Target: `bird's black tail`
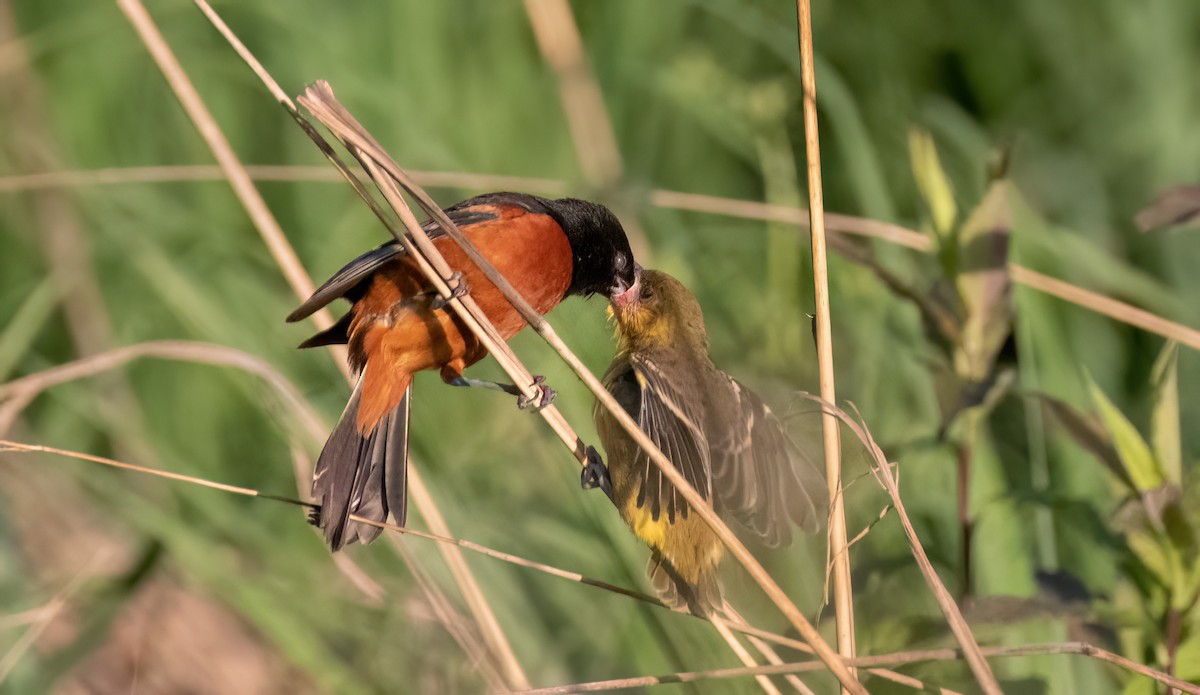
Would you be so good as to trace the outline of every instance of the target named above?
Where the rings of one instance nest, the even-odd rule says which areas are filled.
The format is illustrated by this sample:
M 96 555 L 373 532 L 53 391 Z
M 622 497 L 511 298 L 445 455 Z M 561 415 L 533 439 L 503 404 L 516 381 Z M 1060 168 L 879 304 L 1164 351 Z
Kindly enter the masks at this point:
M 658 597 L 670 608 L 677 611 L 686 611 L 703 617 L 717 614 L 724 604 L 722 586 L 715 566 L 703 569 L 695 582 L 690 582 L 681 575 L 670 562 L 655 550 L 648 564 L 647 571 Z
M 362 386 L 361 378 L 336 428 L 330 436 L 317 461 L 313 482 L 313 495 L 320 505 L 318 526 L 323 529 L 326 541 L 334 552 L 355 541 L 368 543 L 379 535 L 382 528 L 348 519 L 353 515 L 380 522 L 386 522 L 389 512 L 399 526 L 406 522 L 406 473 L 410 406 L 412 393 L 410 384 L 398 406 L 383 417 L 369 433 L 363 434 L 358 427 L 358 415 Z

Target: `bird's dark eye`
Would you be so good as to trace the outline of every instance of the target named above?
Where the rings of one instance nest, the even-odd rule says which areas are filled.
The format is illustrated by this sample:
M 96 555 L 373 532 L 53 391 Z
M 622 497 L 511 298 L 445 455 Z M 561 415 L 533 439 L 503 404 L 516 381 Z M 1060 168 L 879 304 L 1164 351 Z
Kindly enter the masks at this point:
M 628 264 L 628 260 L 626 256 L 623 252 L 618 252 L 613 259 L 614 269 L 619 272 L 624 270 Z
M 640 300 L 645 301 L 651 299 L 654 295 L 653 289 L 648 285 L 643 285 L 640 290 L 639 295 Z

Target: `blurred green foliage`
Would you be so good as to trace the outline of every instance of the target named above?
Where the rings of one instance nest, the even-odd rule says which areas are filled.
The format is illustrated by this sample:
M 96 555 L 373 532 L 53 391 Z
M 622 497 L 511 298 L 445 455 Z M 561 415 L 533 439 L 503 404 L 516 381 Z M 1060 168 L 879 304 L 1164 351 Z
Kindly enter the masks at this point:
M 737 0 L 576 1 L 573 7 L 625 159 L 621 191 L 591 191 L 582 181 L 555 83 L 518 1 L 216 3 L 216 8 L 289 92 L 322 77 L 404 167 L 559 178 L 578 196 L 630 200 L 651 246 L 643 262 L 675 273 L 697 293 L 706 311 L 714 361 L 782 407 L 794 389 L 817 390 L 808 318 L 812 295 L 806 236 L 789 226 L 652 208 L 644 195 L 655 187 L 798 206 L 805 200 L 794 2 Z M 988 162 L 1007 155 L 1007 198 L 1013 260 L 1194 326 L 1200 325 L 1200 236 L 1186 231 L 1138 234 L 1132 218 L 1161 188 L 1198 179 L 1200 6 L 1190 1 L 815 2 L 814 11 L 826 209 L 917 227 L 941 240 L 966 228 L 989 187 Z M 1166 667 L 1167 609 L 1197 621 L 1181 590 L 1197 582 L 1195 554 L 1200 360 L 1186 347 L 1168 357 L 1177 401 L 1163 406 L 1164 340 L 1027 289 L 1013 291 L 1013 382 L 962 430 L 943 431 L 947 373 L 957 361 L 924 330 L 918 305 L 892 292 L 871 270 L 834 255 L 831 266 L 839 397 L 853 401 L 900 470 L 905 500 L 932 559 L 989 644 L 1082 638 L 1109 643 L 1133 659 Z M 374 606 L 350 586 L 295 508 L 48 458 L 5 456 L 0 534 L 0 607 L 11 613 L 46 601 L 84 561 L 51 573 L 19 513 L 80 514 L 153 559 L 142 573 L 134 556 L 123 580 L 160 575 L 231 608 L 315 690 L 338 692 L 477 691 L 484 686 L 462 651 L 430 617 L 411 575 L 387 541 L 349 552 L 388 593 Z M 311 329 L 281 322 L 296 302 L 242 209 L 224 182 L 168 182 L 0 194 L 0 379 L 18 377 L 79 357 L 78 322 L 68 318 L 71 284 L 47 280 L 54 266 L 80 252 L 99 289 L 85 299 L 106 308 L 112 346 L 168 337 L 207 341 L 242 349 L 276 365 L 332 424 L 348 391 L 326 353 L 292 349 Z M 417 378 L 413 452 L 456 536 L 621 585 L 643 588 L 645 555 L 603 496 L 578 490 L 578 471 L 543 424 L 498 395 L 447 389 L 429 374 Z M 212 162 L 206 149 L 115 3 L 10 1 L 31 72 L 5 52 L 0 82 L 29 81 L 40 94 L 0 100 L 0 173 Z M 143 360 L 119 371 L 129 388 L 98 378 L 58 387 L 32 403 L 11 433 L 16 439 L 105 454 L 282 495 L 295 490 L 290 444 L 317 453 L 257 378 L 230 369 Z M 702 623 L 479 556 L 468 558 L 535 685 L 734 665 L 729 649 Z M 187 0 L 153 0 L 147 4 L 240 157 L 250 164 L 322 164 L 322 158 Z M 860 653 L 949 644 L 948 633 L 894 522 L 885 518 L 853 551 Z M 387 235 L 344 185 L 263 182 L 260 187 L 310 272 L 319 280 Z M 995 662 L 1009 693 L 1149 693 L 1146 683 L 1077 657 L 1029 657 Z M 1099 411 L 1123 464 L 1142 493 L 1167 481 L 1177 487 L 1160 525 L 1122 526 L 1113 515 L 1130 504 L 1099 456 L 1048 411 L 1040 392 L 1079 413 Z M 31 652 L 7 682 L 19 692 L 40 690 L 102 643 L 107 619 L 130 594 L 117 580 L 87 583 L 74 610 L 93 619 L 70 652 Z M 955 286 L 970 318 L 970 284 L 953 264 L 874 242 L 877 262 L 922 295 Z M 611 335 L 600 300 L 573 300 L 550 317 L 569 344 L 598 373 L 612 356 Z M 804 610 L 819 614 L 824 547 L 805 538 L 790 549 L 759 554 Z M 585 438 L 593 441 L 589 395 L 534 335 L 521 334 L 515 349 L 559 390 L 558 405 Z M 846 445 L 850 530 L 867 527 L 886 503 L 857 448 Z M 761 627 L 786 627 L 734 568 L 726 580 L 736 604 Z M 963 442 L 970 443 L 971 554 L 964 553 L 955 497 Z M 402 542 L 451 596 L 458 598 L 435 546 L 413 538 Z M 948 688 L 969 688 L 964 664 L 909 666 L 906 671 Z M 1182 676 L 1196 677 L 1200 638 L 1186 630 L 1175 636 Z M 84 243 L 68 249 L 43 242 L 55 227 L 75 222 Z M 819 424 L 810 411 L 796 421 L 815 447 Z M 702 691 L 742 691 L 746 681 L 706 685 Z M 477 191 L 434 190 L 448 204 Z M 1000 348 L 986 329 L 985 367 Z M 15 502 L 29 488 L 48 493 Z M 873 680 L 873 692 L 901 691 Z

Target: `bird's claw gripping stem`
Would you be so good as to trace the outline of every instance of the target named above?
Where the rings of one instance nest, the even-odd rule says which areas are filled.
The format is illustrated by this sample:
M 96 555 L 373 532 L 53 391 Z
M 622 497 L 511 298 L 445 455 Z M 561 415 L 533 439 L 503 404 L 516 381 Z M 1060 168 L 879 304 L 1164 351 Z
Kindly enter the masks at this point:
M 608 470 L 601 457 L 594 447 L 588 446 L 586 450 L 587 463 L 583 467 L 581 474 L 581 487 L 585 490 L 600 488 L 612 501 L 613 491 L 611 481 Z
M 450 291 L 449 297 L 444 297 L 438 293 L 433 299 L 430 305 L 433 310 L 440 310 L 449 304 L 450 301 L 463 297 L 469 292 L 469 288 L 463 277 L 462 271 L 457 271 L 446 281 Z
M 545 377 L 540 375 L 534 375 L 532 386 L 535 391 L 535 396 L 526 396 L 523 394 L 518 395 L 517 406 L 523 410 L 532 407 L 532 412 L 536 413 L 547 407 L 553 403 L 557 393 L 551 388 L 545 384 Z

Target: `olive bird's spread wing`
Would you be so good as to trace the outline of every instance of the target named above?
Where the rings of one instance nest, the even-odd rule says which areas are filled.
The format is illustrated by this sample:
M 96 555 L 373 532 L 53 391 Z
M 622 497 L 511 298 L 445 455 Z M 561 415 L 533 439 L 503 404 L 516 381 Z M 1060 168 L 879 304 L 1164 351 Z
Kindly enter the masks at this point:
M 710 432 L 712 467 L 718 507 L 761 536 L 769 546 L 786 545 L 791 539 L 789 519 L 805 532 L 813 533 L 823 521 L 826 495 L 823 477 L 803 453 L 790 440 L 781 422 L 756 394 L 726 374 L 733 403 L 725 412 L 735 414 L 715 432 Z
M 627 369 L 610 374 L 606 385 L 639 426 L 692 486 L 707 500 L 712 500 L 712 481 L 708 445 L 695 404 L 682 397 L 678 389 L 667 378 L 655 362 L 643 356 L 630 356 Z M 674 523 L 677 516 L 687 518 L 689 505 L 645 451 L 638 448 L 633 464 L 639 483 L 636 503 L 639 508 L 648 506 L 653 519 L 657 521 L 665 509 L 669 523 Z

